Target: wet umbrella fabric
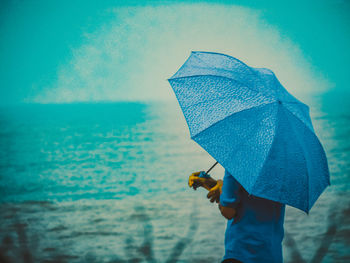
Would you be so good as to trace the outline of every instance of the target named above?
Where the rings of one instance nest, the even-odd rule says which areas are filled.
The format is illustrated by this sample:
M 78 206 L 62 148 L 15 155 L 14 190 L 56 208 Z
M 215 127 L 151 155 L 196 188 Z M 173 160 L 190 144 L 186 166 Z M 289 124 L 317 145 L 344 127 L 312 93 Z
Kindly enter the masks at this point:
M 192 52 L 185 64 L 169 80 L 180 105 L 189 128 L 191 137 L 227 170 L 252 195 L 287 204 L 308 212 L 325 188 L 330 184 L 328 167 L 325 153 L 320 142 L 315 134 L 309 114 L 309 108 L 290 94 L 280 83 L 272 71 L 265 68 L 252 68 L 235 58 L 223 54 L 207 52 Z

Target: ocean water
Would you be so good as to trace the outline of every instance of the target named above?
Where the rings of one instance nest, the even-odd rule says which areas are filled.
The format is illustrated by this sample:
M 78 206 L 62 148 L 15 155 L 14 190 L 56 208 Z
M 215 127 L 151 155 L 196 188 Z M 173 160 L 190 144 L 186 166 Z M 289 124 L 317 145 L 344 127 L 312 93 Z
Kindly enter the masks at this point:
M 188 129 L 176 102 L 162 103 L 130 103 L 24 105 L 1 107 L 0 115 L 0 262 L 219 262 L 224 252 L 225 219 L 221 217 L 216 205 L 208 203 L 205 190 L 192 191 L 187 185 L 187 177 L 192 171 L 205 170 L 215 162 L 206 152 L 189 139 Z M 285 262 L 345 262 L 350 259 L 350 203 L 348 186 L 350 181 L 350 113 L 347 107 L 347 97 L 328 95 L 310 97 L 306 102 L 311 106 L 311 114 L 315 128 L 325 148 L 329 162 L 332 186 L 325 191 L 308 215 L 293 208 L 286 208 L 285 237 L 283 245 Z M 222 178 L 224 171 L 222 167 L 216 167 L 211 174 L 214 178 Z

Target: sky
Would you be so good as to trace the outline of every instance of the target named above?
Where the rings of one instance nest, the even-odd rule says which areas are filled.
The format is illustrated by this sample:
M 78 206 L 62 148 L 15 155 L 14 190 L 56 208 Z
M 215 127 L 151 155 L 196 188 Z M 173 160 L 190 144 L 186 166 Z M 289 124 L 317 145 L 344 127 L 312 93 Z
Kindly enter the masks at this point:
M 142 101 L 175 99 L 167 81 L 185 61 L 192 51 L 212 51 L 228 54 L 240 59 L 252 67 L 266 67 L 273 70 L 283 85 L 293 94 L 300 97 L 304 93 L 349 92 L 348 84 L 350 80 L 348 60 L 350 62 L 350 1 L 330 0 L 306 1 L 254 1 L 248 0 L 222 1 L 90 1 L 2 0 L 0 6 L 0 104 L 36 103 L 59 103 L 115 101 Z

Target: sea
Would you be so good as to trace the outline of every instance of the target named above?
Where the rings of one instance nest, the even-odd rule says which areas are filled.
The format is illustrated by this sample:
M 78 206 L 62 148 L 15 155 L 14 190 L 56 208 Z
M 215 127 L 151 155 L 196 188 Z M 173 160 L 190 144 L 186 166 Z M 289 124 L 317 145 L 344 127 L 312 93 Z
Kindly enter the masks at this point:
M 226 220 L 220 215 L 217 205 L 209 202 L 204 189 L 192 190 L 187 185 L 188 176 L 193 172 L 208 169 L 215 161 L 198 145 L 190 139 L 189 132 L 179 107 L 175 101 L 161 102 L 77 103 L 69 104 L 24 104 L 0 107 L 0 262 L 212 262 L 220 262 L 224 252 L 224 235 Z M 326 152 L 331 175 L 331 186 L 326 189 L 308 214 L 287 206 L 283 247 L 284 262 L 350 262 L 350 118 L 349 95 L 330 93 L 304 96 L 309 105 L 313 124 Z M 218 165 L 210 174 L 218 179 L 223 177 L 224 169 Z

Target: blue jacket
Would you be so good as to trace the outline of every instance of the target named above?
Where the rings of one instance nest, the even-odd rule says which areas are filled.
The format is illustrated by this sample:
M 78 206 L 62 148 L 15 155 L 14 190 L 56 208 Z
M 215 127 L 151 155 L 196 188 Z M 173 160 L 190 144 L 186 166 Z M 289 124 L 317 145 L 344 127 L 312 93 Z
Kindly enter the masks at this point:
M 285 205 L 280 203 L 261 198 L 256 197 L 248 194 L 234 178 L 233 176 L 226 171 L 223 182 L 222 193 L 220 197 L 220 202 L 222 206 L 231 207 L 236 208 L 237 215 L 233 220 L 228 220 L 225 236 L 225 254 L 224 259 L 234 258 L 245 263 L 255 262 L 262 263 L 266 262 L 271 263 L 283 262 L 282 251 L 282 242 L 284 234 L 284 228 L 283 228 L 285 209 Z

